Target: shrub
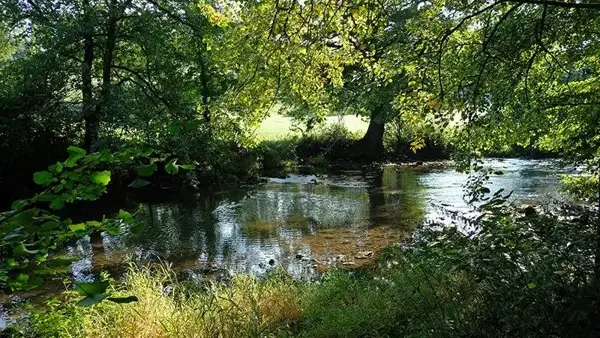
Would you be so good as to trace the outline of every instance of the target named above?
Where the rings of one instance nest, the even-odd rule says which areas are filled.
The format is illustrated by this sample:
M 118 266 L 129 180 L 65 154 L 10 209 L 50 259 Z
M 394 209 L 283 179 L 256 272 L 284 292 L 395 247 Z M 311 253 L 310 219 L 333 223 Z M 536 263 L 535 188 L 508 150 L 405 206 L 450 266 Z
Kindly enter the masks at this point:
M 260 143 L 257 149 L 260 166 L 263 172 L 269 175 L 281 175 L 295 170 L 298 159 L 296 152 L 296 147 L 298 140 L 297 136 L 278 140 L 267 140 Z
M 305 160 L 318 155 L 322 155 L 329 160 L 343 159 L 347 157 L 349 153 L 348 151 L 360 137 L 359 134 L 350 132 L 342 123 L 328 125 L 314 130 L 304 136 L 298 143 L 296 151 L 299 158 Z

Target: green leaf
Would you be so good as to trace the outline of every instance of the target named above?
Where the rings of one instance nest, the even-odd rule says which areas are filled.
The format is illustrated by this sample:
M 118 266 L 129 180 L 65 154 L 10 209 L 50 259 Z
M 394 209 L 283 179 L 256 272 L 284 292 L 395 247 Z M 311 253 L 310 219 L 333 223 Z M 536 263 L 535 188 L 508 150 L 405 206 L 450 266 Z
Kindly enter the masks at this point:
M 179 167 L 186 170 L 192 170 L 196 167 L 195 166 L 194 164 L 182 164 L 184 165 L 180 165 Z
M 97 172 L 93 173 L 91 178 L 92 182 L 105 186 L 110 182 L 111 178 L 111 172 L 109 171 L 100 171 L 102 172 Z
M 39 185 L 47 185 L 51 182 L 53 177 L 51 173 L 47 171 L 42 171 L 34 173 L 33 178 L 34 182 Z
M 121 209 L 120 211 L 119 209 L 118 217 L 126 224 L 132 224 L 134 220 L 133 216 L 128 212 Z
M 88 227 L 93 228 L 101 228 L 103 225 L 103 223 L 98 221 L 87 221 L 86 224 Z
M 178 173 L 179 169 L 176 163 L 177 159 L 171 159 L 165 166 L 165 171 L 170 174 L 173 175 Z
M 173 135 L 177 136 L 180 134 L 181 128 L 181 123 L 177 122 L 173 122 L 169 127 L 169 132 Z
M 53 194 L 45 193 L 41 193 L 43 194 L 36 195 L 35 198 L 36 201 L 45 202 L 50 202 L 57 198 L 58 198 L 58 196 Z
M 52 230 L 58 226 L 59 224 L 59 222 L 57 221 L 50 221 L 43 223 L 40 227 L 42 231 L 48 231 Z
M 69 225 L 70 230 L 74 232 L 83 231 L 87 230 L 86 229 L 86 225 L 83 223 L 79 223 L 77 224 L 73 224 Z
M 39 213 L 39 209 L 33 208 L 29 209 L 27 209 L 20 212 L 11 218 L 11 221 L 16 224 L 26 227 L 30 225 L 35 221 L 35 217 L 37 217 Z
M 143 177 L 147 177 L 152 175 L 157 171 L 157 167 L 156 163 L 154 163 L 144 166 L 138 168 L 138 174 Z
M 150 182 L 146 180 L 140 179 L 135 179 L 135 180 L 131 182 L 128 186 L 132 188 L 141 188 L 150 184 Z
M 16 276 L 15 280 L 22 283 L 26 283 L 29 279 L 29 275 L 21 273 L 20 273 Z
M 63 208 L 65 203 L 64 199 L 60 197 L 58 197 L 51 201 L 49 207 L 54 210 L 58 210 Z
M 81 300 L 77 303 L 78 306 L 85 307 L 94 305 L 99 303 L 103 300 L 108 297 L 108 293 L 104 293 L 100 294 L 97 294 L 89 296 Z
M 536 283 L 532 282 L 529 282 L 531 283 L 527 283 L 529 284 L 527 285 L 529 289 L 533 289 L 537 286 Z
M 17 211 L 21 209 L 28 204 L 28 200 L 18 200 L 14 202 L 13 202 L 11 206 L 11 209 Z
M 73 146 L 71 146 L 67 148 L 68 154 L 69 152 L 69 157 L 64 163 L 65 166 L 69 167 L 73 167 L 77 162 L 80 159 L 86 155 L 86 151 L 83 149 Z
M 126 297 L 109 297 L 108 300 L 116 303 L 123 304 L 140 301 L 139 300 L 136 296 L 130 296 Z
M 28 250 L 24 244 L 25 243 L 19 243 L 13 250 L 13 256 L 16 257 L 20 257 L 29 254 L 35 254 L 39 252 L 39 250 Z
M 135 234 L 140 234 L 144 232 L 146 228 L 146 226 L 143 222 L 139 222 L 137 223 L 132 225 L 131 230 L 132 233 Z
M 86 297 L 95 295 L 104 294 L 109 286 L 109 281 L 96 281 L 94 282 L 80 282 L 75 284 L 75 290 L 81 295 Z
M 61 173 L 63 169 L 63 164 L 61 162 L 57 162 L 57 163 L 48 167 L 48 170 L 55 173 Z

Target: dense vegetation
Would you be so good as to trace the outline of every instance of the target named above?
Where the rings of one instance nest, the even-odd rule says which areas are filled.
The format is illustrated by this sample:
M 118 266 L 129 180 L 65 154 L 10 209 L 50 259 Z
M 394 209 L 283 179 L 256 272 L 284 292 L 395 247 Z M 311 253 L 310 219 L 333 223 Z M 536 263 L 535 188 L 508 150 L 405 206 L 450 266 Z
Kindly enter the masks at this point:
M 198 285 L 177 279 L 167 267 L 132 266 L 123 282 L 99 275 L 95 282 L 73 284 L 65 295 L 44 305 L 29 307 L 27 316 L 5 333 L 14 336 L 199 337 L 265 336 L 554 337 L 591 337 L 600 325 L 600 204 L 600 99 L 600 5 L 596 1 L 498 0 L 359 0 L 355 1 L 289 0 L 244 1 L 226 0 L 0 0 L 0 187 L 4 212 L 0 213 L 0 287 L 6 294 L 39 288 L 43 283 L 63 278 L 72 260 L 59 254 L 65 245 L 87 235 L 140 230 L 133 215 L 125 209 L 110 217 L 72 221 L 70 211 L 110 195 L 161 185 L 196 188 L 210 184 L 254 181 L 259 175 L 279 175 L 298 170 L 315 170 L 333 163 L 350 166 L 386 161 L 455 159 L 457 166 L 471 174 L 465 197 L 478 211 L 476 219 L 456 214 L 450 227 L 424 223 L 402 247 L 390 247 L 375 266 L 352 272 L 332 270 L 318 283 L 301 283 L 279 272 L 261 280 L 239 275 L 227 284 Z M 582 175 L 564 177 L 564 189 L 574 197 L 573 202 L 550 205 L 545 210 L 519 209 L 509 203 L 504 191 L 492 192 L 484 185 L 489 173 L 476 160 L 485 155 L 550 155 L 584 168 Z M 293 118 L 297 135 L 263 140 L 256 129 L 275 112 Z M 360 136 L 339 125 L 322 126 L 330 115 L 358 115 L 369 124 Z

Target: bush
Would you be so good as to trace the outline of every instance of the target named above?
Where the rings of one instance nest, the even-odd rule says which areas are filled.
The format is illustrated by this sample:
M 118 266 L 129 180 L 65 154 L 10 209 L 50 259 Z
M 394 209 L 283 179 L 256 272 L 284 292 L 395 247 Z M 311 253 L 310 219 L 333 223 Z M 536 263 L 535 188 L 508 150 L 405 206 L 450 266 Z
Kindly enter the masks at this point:
M 296 151 L 299 158 L 306 161 L 311 158 L 319 155 L 323 156 L 328 160 L 335 160 L 347 158 L 350 150 L 356 141 L 360 138 L 359 134 L 350 132 L 343 124 L 339 123 L 326 126 L 322 128 L 315 129 L 299 140 Z
M 384 147 L 389 157 L 396 159 L 407 160 L 405 159 L 424 161 L 449 159 L 454 150 L 449 136 L 430 128 L 414 126 L 404 121 L 400 118 L 388 122 L 384 138 Z
M 261 142 L 257 148 L 261 169 L 265 174 L 279 176 L 296 169 L 298 158 L 296 154 L 296 148 L 298 141 L 298 137 L 296 137 L 277 140 L 268 140 Z

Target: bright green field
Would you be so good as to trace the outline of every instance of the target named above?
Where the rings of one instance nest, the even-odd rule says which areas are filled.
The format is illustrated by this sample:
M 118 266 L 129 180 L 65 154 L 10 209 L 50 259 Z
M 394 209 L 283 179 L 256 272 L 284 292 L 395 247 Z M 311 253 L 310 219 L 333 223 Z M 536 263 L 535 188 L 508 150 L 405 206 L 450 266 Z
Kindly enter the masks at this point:
M 295 132 L 291 130 L 292 124 L 292 118 L 276 114 L 273 114 L 262 123 L 260 127 L 256 131 L 256 135 L 261 139 L 278 139 L 293 135 L 299 135 L 299 132 Z M 326 119 L 325 125 L 329 125 L 337 123 L 341 121 L 350 132 L 364 132 L 367 130 L 368 124 L 359 117 L 352 115 L 345 115 L 343 116 L 328 116 Z

